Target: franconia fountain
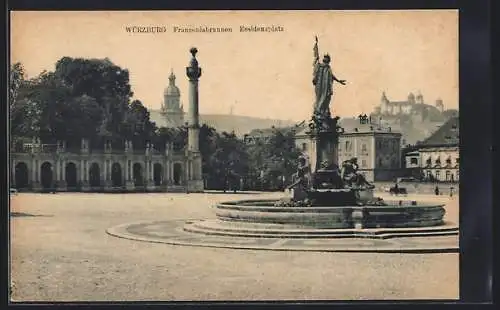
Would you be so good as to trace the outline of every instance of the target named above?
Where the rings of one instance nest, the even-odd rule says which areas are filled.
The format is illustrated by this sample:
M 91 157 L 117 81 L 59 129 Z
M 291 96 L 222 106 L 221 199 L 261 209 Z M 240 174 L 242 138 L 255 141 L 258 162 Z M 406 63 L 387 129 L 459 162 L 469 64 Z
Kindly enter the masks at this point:
M 443 221 L 445 210 L 442 204 L 411 201 L 385 201 L 372 195 L 374 187 L 358 171 L 357 158 L 344 161 L 339 168 L 337 151 L 339 134 L 344 130 L 338 124 L 339 117 L 331 117 L 330 106 L 334 82 L 345 85 L 346 81 L 337 79 L 330 68 L 330 57 L 327 53 L 320 63 L 317 37 L 314 48 L 314 59 L 313 82 L 316 96 L 313 115 L 310 121 L 308 134 L 310 141 L 309 153 L 299 158 L 299 163 L 294 182 L 289 187 L 289 195 L 281 199 L 271 200 L 243 200 L 218 203 L 215 207 L 216 220 L 200 220 L 187 223 L 183 229 L 188 232 L 212 235 L 242 237 L 297 238 L 361 237 L 378 238 L 413 236 L 428 236 L 457 234 L 458 228 L 454 225 Z
M 315 251 L 382 251 L 389 252 L 458 250 L 458 226 L 443 220 L 445 213 L 444 204 L 416 201 L 387 201 L 374 197 L 373 187 L 358 170 L 357 158 L 352 158 L 338 164 L 338 139 L 343 130 L 338 123 L 339 118 L 331 116 L 330 103 L 333 92 L 333 81 L 344 85 L 347 81 L 336 79 L 330 67 L 330 56 L 326 54 L 320 63 L 317 37 L 314 49 L 314 67 L 313 82 L 316 98 L 308 132 L 310 146 L 307 153 L 300 157 L 294 181 L 290 184 L 286 195 L 279 199 L 250 199 L 217 203 L 214 207 L 216 218 L 210 219 L 143 222 L 119 225 L 106 230 L 110 235 L 137 240 L 182 245 L 251 249 Z M 193 57 L 186 71 L 191 83 L 190 92 L 190 104 L 197 115 L 197 82 L 201 72 L 195 57 L 197 49 L 193 48 L 191 52 Z M 196 117 L 189 140 L 197 146 Z

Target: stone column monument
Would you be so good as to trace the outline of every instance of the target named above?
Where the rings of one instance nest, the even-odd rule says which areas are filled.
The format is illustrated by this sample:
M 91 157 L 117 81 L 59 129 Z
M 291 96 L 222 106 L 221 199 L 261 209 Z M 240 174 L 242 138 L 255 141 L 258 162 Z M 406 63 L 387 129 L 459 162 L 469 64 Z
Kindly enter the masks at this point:
M 187 190 L 190 192 L 202 192 L 204 188 L 204 183 L 202 177 L 202 167 L 201 154 L 199 150 L 199 126 L 198 85 L 199 78 L 201 75 L 202 71 L 198 64 L 196 57 L 197 49 L 194 47 L 189 50 L 192 56 L 189 66 L 186 69 L 186 73 L 189 80 L 189 102 L 188 125 L 188 154 L 185 168 L 186 172 L 189 171 L 187 183 Z

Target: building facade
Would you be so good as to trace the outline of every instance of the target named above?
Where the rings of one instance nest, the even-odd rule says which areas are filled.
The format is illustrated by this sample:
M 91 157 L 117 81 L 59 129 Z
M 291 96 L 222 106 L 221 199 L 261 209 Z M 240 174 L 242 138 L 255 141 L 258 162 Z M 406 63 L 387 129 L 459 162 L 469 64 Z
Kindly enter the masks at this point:
M 102 149 L 91 149 L 88 139 L 82 139 L 79 149 L 67 149 L 65 141 L 60 141 L 55 145 L 41 144 L 37 137 L 32 143 L 14 147 L 10 150 L 10 186 L 21 190 L 44 191 L 108 191 L 119 190 L 132 191 L 136 190 L 159 191 L 179 191 L 200 192 L 204 190 L 204 182 L 202 174 L 202 161 L 199 149 L 199 119 L 198 80 L 201 75 L 201 70 L 195 56 L 198 50 L 193 47 L 190 51 L 192 57 L 186 70 L 186 74 L 189 80 L 189 98 L 190 106 L 188 118 L 188 143 L 182 150 L 175 150 L 171 142 L 166 145 L 163 152 L 155 150 L 154 146 L 148 143 L 144 148 L 134 148 L 132 141 L 125 141 L 118 147 L 113 148 L 110 140 L 106 141 Z M 182 108 L 179 104 L 180 91 L 175 84 L 175 77 L 172 72 L 169 79 L 170 83 L 165 91 L 164 96 L 167 111 L 180 111 L 183 118 Z
M 405 154 L 406 166 L 407 170 L 414 170 L 418 169 L 422 179 L 426 181 L 449 182 L 459 182 L 459 169 L 460 165 L 459 146 L 459 117 L 452 117 L 432 135 L 421 143 L 413 147 L 413 150 Z
M 379 125 L 360 120 L 356 127 L 350 128 L 343 128 L 344 132 L 340 135 L 337 153 L 339 164 L 346 160 L 356 157 L 358 161 L 359 168 L 359 172 L 363 174 L 368 181 L 392 181 L 401 174 L 401 133 L 392 131 L 390 127 L 384 128 Z M 314 147 L 313 142 L 307 134 L 307 129 L 305 128 L 296 135 L 296 145 L 302 152 L 307 154 L 309 149 Z
M 130 141 L 125 141 L 123 148 L 113 150 L 108 142 L 102 150 L 93 150 L 88 148 L 88 141 L 84 139 L 79 150 L 67 150 L 62 142 L 56 145 L 41 144 L 37 142 L 26 144 L 19 148 L 11 150 L 10 156 L 11 170 L 10 186 L 22 190 L 41 191 L 45 190 L 68 191 L 104 191 L 123 190 L 132 191 L 136 190 L 159 191 L 198 191 L 189 187 L 189 181 L 194 179 L 193 171 L 189 169 L 192 164 L 192 159 L 189 153 L 184 150 L 174 151 L 172 144 L 167 144 L 163 153 L 149 146 L 141 150 L 135 149 Z

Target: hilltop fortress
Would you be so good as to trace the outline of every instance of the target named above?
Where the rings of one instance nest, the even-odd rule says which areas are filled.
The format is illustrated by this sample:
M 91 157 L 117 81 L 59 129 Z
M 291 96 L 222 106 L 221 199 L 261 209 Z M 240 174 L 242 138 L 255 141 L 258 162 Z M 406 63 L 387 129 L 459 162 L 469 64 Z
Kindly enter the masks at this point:
M 408 119 L 414 122 L 443 122 L 452 116 L 456 116 L 459 111 L 453 109 L 445 110 L 442 99 L 438 98 L 433 105 L 425 103 L 423 95 L 419 92 L 416 96 L 410 92 L 406 101 L 390 101 L 385 92 L 383 92 L 381 98 L 379 107 L 378 105 L 372 114 L 372 117 L 376 116 L 381 117 L 384 119 L 393 119 L 396 117 L 405 115 L 410 117 Z

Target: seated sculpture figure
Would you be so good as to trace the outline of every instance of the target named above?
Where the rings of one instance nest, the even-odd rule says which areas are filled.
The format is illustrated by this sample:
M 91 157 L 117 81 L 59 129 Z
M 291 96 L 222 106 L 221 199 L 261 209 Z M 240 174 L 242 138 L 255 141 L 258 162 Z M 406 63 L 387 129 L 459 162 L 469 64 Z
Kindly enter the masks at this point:
M 287 188 L 293 188 L 297 186 L 301 186 L 303 188 L 308 188 L 310 183 L 310 166 L 306 157 L 304 156 L 300 156 L 298 160 L 298 164 L 297 171 L 294 175 L 294 182 Z
M 373 189 L 375 186 L 367 181 L 365 177 L 361 173 L 357 173 L 359 168 L 356 157 L 350 159 L 343 162 L 342 165 L 342 179 L 346 187 L 351 188 L 360 188 Z

